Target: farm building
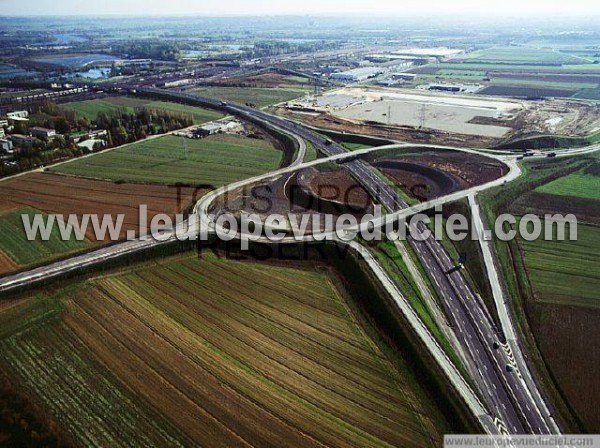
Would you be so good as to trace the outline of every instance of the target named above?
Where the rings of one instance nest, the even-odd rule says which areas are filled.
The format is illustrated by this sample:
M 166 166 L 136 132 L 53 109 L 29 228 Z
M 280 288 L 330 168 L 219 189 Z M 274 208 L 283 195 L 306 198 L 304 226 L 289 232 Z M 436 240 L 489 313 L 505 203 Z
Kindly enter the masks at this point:
M 103 147 L 107 144 L 104 140 L 98 139 L 88 139 L 81 142 L 77 143 L 77 147 L 80 148 L 84 149 L 90 152 L 99 147 Z
M 228 122 L 214 122 L 206 123 L 198 129 L 202 131 L 206 135 L 210 135 L 215 134 L 221 132 L 235 132 L 240 131 L 242 127 L 241 123 L 234 121 Z

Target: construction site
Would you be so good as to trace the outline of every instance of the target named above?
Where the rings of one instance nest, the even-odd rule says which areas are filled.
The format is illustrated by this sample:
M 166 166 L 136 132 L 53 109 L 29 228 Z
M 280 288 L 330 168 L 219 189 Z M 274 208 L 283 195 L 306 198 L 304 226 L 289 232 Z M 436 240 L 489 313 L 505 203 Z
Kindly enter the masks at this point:
M 308 124 L 341 132 L 358 133 L 406 141 L 427 141 L 432 143 L 464 145 L 470 147 L 492 147 L 509 140 L 534 134 L 587 135 L 600 128 L 600 111 L 597 105 L 566 99 L 531 100 L 456 93 L 436 92 L 418 89 L 395 89 L 375 87 L 360 87 L 352 86 L 321 93 L 317 87 L 314 94 L 280 105 L 276 109 L 278 113 L 293 117 Z

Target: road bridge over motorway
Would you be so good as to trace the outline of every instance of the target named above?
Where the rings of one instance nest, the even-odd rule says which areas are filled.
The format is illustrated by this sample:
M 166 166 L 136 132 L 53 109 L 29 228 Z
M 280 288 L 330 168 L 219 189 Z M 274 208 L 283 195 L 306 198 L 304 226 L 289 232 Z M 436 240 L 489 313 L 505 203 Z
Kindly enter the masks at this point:
M 484 304 L 460 271 L 447 274 L 455 264 L 440 243 L 433 238 L 420 241 L 409 237 L 409 243 L 429 276 L 465 355 L 465 362 L 477 391 L 476 395 L 457 371 L 432 343 L 417 321 L 419 317 L 411 316 L 415 330 L 426 344 L 456 388 L 486 431 L 492 433 L 560 433 L 558 428 L 523 356 L 514 357 L 505 350 L 494 348 L 506 343 L 507 327 L 496 328 Z M 219 109 L 261 124 L 276 128 L 295 137 L 299 145 L 298 156 L 293 166 L 228 186 L 235 188 L 321 163 L 351 158 L 343 165 L 351 174 L 388 212 L 379 225 L 391 219 L 405 217 L 428 208 L 464 197 L 477 191 L 458 192 L 425 204 L 409 207 L 392 187 L 379 176 L 375 169 L 355 156 L 382 148 L 372 148 L 348 154 L 343 148 L 298 123 L 246 106 L 228 103 L 195 95 L 152 88 L 140 88 L 139 93 L 165 99 Z M 218 190 L 202 198 L 196 208 L 199 214 L 191 218 L 184 229 L 172 229 L 164 241 L 148 240 L 128 241 L 22 273 L 0 279 L 0 291 L 12 290 L 44 279 L 142 250 L 174 240 L 179 232 L 197 233 L 202 220 L 214 227 L 207 214 L 208 206 L 222 193 Z M 367 263 L 382 283 L 398 300 L 398 305 L 407 316 L 411 314 L 402 301 L 402 295 L 366 249 L 357 243 L 348 243 Z M 305 149 L 303 141 L 308 141 L 325 156 L 322 160 L 301 164 Z M 583 149 L 560 151 L 556 156 L 563 157 L 597 151 L 600 147 L 596 146 Z M 507 161 L 510 168 L 509 175 L 498 182 L 510 181 L 520 174 L 516 161 L 512 159 Z M 476 188 L 481 190 L 495 186 L 497 181 Z M 504 156 L 488 153 L 487 156 L 503 159 Z

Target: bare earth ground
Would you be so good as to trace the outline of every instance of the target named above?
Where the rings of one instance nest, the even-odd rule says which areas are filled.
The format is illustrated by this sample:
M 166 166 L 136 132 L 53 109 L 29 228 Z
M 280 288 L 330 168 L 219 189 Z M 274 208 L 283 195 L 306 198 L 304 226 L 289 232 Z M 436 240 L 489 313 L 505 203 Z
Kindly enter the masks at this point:
M 338 117 L 334 117 L 325 113 L 303 113 L 291 111 L 281 108 L 277 108 L 274 112 L 303 122 L 313 127 L 330 129 L 335 131 L 367 135 L 403 141 L 418 143 L 427 143 L 454 146 L 461 146 L 473 148 L 482 148 L 491 147 L 498 143 L 499 139 L 490 138 L 447 133 L 428 129 L 420 130 L 414 128 L 388 127 L 382 124 L 377 124 L 357 123 Z
M 436 152 L 426 151 L 418 156 L 378 157 L 376 153 L 370 155 L 366 158 L 375 166 L 379 168 L 407 193 L 412 195 L 422 200 L 429 200 L 462 189 L 468 188 L 489 182 L 502 176 L 506 171 L 506 167 L 499 162 L 473 154 L 449 152 Z
M 520 214 L 535 213 L 541 216 L 548 214 L 573 214 L 577 217 L 578 221 L 593 224 L 600 224 L 600 201 L 595 200 L 569 196 L 561 196 L 537 192 L 529 192 L 516 200 L 512 207 L 516 213 Z
M 587 431 L 596 432 L 600 429 L 600 414 L 598 410 L 597 394 L 591 392 L 600 390 L 600 376 L 598 372 L 597 355 L 600 351 L 600 333 L 597 328 L 600 320 L 600 310 L 591 308 L 539 303 L 532 302 L 527 304 L 529 320 L 540 349 L 558 388 L 582 420 Z
M 18 268 L 19 266 L 18 264 L 2 251 L 0 251 L 0 274 L 12 271 Z M 2 308 L 2 302 L 0 302 L 0 311 Z
M 583 136 L 594 132 L 600 128 L 600 106 L 594 103 L 561 99 L 549 99 L 537 101 L 529 101 L 491 96 L 487 102 L 482 97 L 461 95 L 437 95 L 405 89 L 397 89 L 393 91 L 378 89 L 363 90 L 357 89 L 343 89 L 320 97 L 318 101 L 327 107 L 314 109 L 310 101 L 298 105 L 298 111 L 278 107 L 277 113 L 291 116 L 314 126 L 352 133 L 358 133 L 414 142 L 425 142 L 472 147 L 492 147 L 506 139 L 535 134 L 550 134 Z M 379 94 L 382 98 L 373 98 Z

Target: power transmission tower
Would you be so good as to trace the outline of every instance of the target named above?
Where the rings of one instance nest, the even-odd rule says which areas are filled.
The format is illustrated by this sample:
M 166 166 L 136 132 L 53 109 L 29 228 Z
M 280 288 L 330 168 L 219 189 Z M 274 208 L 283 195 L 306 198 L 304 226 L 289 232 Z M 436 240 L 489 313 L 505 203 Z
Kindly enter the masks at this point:
M 318 98 L 321 94 L 321 82 L 319 77 L 315 76 L 314 79 L 314 90 L 313 103 L 313 107 L 317 107 L 318 105 Z
M 425 127 L 426 117 L 426 106 L 423 102 L 419 111 L 419 129 L 423 129 Z
M 188 150 L 187 137 L 181 137 L 182 139 L 182 150 L 184 159 L 188 159 L 189 152 Z

